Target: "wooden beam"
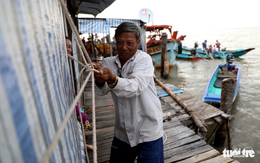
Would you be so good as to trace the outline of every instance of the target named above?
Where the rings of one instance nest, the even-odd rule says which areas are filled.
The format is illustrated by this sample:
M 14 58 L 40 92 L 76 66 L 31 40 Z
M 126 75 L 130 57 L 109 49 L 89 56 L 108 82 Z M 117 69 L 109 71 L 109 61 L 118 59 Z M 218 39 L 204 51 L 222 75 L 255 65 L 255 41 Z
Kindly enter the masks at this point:
M 216 157 L 215 157 L 211 159 L 201 162 L 202 163 L 228 163 L 233 161 L 234 160 L 228 157 L 223 157 L 223 155 L 221 155 Z
M 167 79 L 169 75 L 169 63 L 167 57 L 167 37 L 166 33 L 162 33 L 161 41 L 162 39 L 161 46 L 161 77 L 162 77 L 166 79 Z
M 156 78 L 158 77 L 154 76 L 154 80 L 164 89 L 168 92 L 171 97 L 180 105 L 183 107 L 186 112 L 188 112 L 188 113 L 195 123 L 196 125 L 201 131 L 206 132 L 207 132 L 207 129 L 206 128 L 193 112 L 187 104 L 182 101 L 179 97 L 172 92 L 170 88 L 165 85 L 158 79 Z
M 185 160 L 178 162 L 176 163 L 193 163 L 203 161 L 217 156 L 221 154 L 216 150 L 214 149 L 209 151 L 208 151 L 204 153 L 199 154 Z

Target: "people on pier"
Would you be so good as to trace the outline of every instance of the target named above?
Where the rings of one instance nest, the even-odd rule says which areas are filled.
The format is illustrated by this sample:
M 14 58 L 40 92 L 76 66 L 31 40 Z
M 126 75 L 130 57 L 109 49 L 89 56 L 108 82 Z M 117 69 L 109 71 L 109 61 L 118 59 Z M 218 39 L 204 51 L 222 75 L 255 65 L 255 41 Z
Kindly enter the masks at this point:
M 128 22 L 124 22 L 118 26 L 115 34 L 118 56 L 110 57 L 104 59 L 101 66 L 95 64 L 94 68 L 101 73 L 94 72 L 96 89 L 95 90 L 97 95 L 104 95 L 111 92 L 115 107 L 115 119 L 114 138 L 112 142 L 110 160 L 111 163 L 118 162 L 134 162 L 137 156 L 137 162 L 152 162 L 160 163 L 164 162 L 163 147 L 163 118 L 161 105 L 157 95 L 153 77 L 154 73 L 154 69 L 151 57 L 145 52 L 138 50 L 138 48 L 140 41 L 140 29 L 136 24 Z
M 216 41 L 216 45 L 218 49 L 219 52 L 220 50 L 220 44 L 221 46 L 220 41 L 219 43 L 217 39 Z

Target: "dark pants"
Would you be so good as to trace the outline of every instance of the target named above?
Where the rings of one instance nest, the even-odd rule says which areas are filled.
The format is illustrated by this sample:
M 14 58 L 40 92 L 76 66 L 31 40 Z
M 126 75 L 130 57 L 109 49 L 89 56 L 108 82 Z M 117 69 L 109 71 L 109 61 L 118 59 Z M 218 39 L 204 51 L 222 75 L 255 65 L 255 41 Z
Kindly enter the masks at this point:
M 164 163 L 163 144 L 163 140 L 164 139 L 160 138 L 154 141 L 141 143 L 134 147 L 132 147 L 128 144 L 114 137 L 111 148 L 110 163 L 133 163 L 137 156 L 137 163 Z

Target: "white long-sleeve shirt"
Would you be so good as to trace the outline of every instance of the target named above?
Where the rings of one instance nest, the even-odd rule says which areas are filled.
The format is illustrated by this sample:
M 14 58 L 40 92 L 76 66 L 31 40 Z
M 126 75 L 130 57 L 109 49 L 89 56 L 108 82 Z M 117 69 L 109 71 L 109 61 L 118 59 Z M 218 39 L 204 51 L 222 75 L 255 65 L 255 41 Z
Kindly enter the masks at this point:
M 112 89 L 108 86 L 107 82 L 102 88 L 96 86 L 95 93 L 98 95 L 104 95 L 110 91 L 115 105 L 115 137 L 131 145 L 131 147 L 135 146 L 140 143 L 145 142 L 156 140 L 163 136 L 163 117 L 160 100 L 157 96 L 157 94 L 153 77 L 154 73 L 154 68 L 152 64 L 152 59 L 147 53 L 137 50 L 136 54 L 130 59 L 126 62 L 122 68 L 122 78 L 118 77 L 118 82 L 116 86 Z M 118 56 L 113 57 L 105 58 L 101 66 L 104 68 L 107 67 L 111 70 L 114 75 L 118 76 L 117 71 L 121 68 L 121 64 Z

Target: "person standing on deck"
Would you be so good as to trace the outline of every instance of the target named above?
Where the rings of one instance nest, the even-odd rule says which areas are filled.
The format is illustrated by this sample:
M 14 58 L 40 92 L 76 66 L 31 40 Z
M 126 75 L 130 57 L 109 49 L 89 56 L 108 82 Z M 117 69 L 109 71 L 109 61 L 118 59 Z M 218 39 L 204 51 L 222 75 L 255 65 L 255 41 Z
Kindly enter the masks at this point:
M 219 52 L 220 50 L 220 44 L 221 46 L 220 41 L 219 43 L 217 39 L 216 41 L 216 45 L 218 49 Z
M 207 40 L 205 40 L 202 44 L 203 50 L 205 50 L 206 52 L 207 48 Z
M 105 58 L 101 66 L 95 64 L 95 69 L 101 72 L 94 74 L 96 87 L 95 92 L 98 95 L 104 95 L 111 92 L 115 107 L 115 121 L 114 138 L 112 142 L 110 158 L 110 163 L 133 163 L 137 156 L 137 163 L 164 163 L 163 146 L 163 115 L 160 102 L 157 93 L 153 77 L 154 73 L 154 69 L 151 57 L 145 52 L 138 50 L 138 48 L 140 41 L 140 29 L 136 24 L 128 22 L 124 22 L 119 25 L 115 33 L 116 43 L 118 52 L 117 56 Z

